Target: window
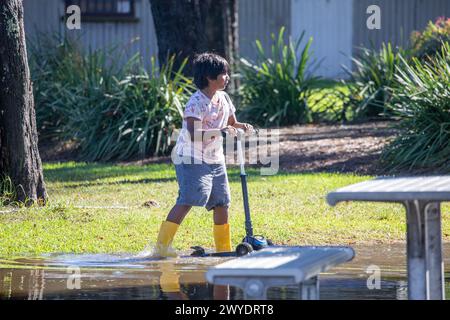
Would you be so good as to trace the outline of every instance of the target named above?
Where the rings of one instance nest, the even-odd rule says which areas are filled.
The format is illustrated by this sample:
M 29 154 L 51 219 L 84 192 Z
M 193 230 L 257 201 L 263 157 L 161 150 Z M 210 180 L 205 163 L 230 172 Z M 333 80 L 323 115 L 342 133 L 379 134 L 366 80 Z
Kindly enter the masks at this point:
M 79 5 L 81 12 L 81 17 L 82 21 L 135 21 L 139 20 L 135 16 L 135 0 L 66 0 L 66 7 L 73 5 Z

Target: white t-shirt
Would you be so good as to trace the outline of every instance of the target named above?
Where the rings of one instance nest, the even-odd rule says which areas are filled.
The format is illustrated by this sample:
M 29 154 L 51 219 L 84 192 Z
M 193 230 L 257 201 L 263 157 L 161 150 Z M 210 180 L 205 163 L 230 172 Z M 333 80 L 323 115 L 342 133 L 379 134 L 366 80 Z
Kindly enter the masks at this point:
M 198 89 L 190 98 L 185 107 L 183 118 L 182 128 L 175 147 L 175 151 L 178 155 L 185 156 L 191 156 L 198 160 L 202 160 L 208 163 L 220 163 L 226 161 L 223 152 L 223 138 L 221 137 L 202 139 L 205 141 L 198 143 L 192 142 L 187 127 L 186 117 L 192 117 L 201 121 L 201 128 L 205 130 L 210 129 L 221 129 L 227 126 L 228 119 L 236 110 L 231 100 L 224 91 L 217 91 L 212 100 Z M 198 136 L 201 140 L 201 135 Z

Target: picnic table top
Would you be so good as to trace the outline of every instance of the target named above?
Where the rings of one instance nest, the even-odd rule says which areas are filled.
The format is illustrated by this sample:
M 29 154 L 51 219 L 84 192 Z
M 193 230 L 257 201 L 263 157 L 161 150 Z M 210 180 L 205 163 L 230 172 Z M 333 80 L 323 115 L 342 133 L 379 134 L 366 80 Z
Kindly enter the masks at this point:
M 423 177 L 380 177 L 372 180 L 366 181 L 341 188 L 327 194 L 327 202 L 333 206 L 342 201 L 372 201 L 395 202 L 400 202 L 416 200 L 433 201 L 450 201 L 450 176 L 427 176 Z
M 296 283 L 299 283 L 317 275 L 336 265 L 352 260 L 354 256 L 354 251 L 351 247 L 331 246 L 301 246 L 291 247 L 273 246 L 249 254 L 245 256 L 228 261 L 209 269 L 206 275 L 208 281 L 212 283 L 215 277 L 256 277 L 260 278 L 279 277 L 293 277 Z

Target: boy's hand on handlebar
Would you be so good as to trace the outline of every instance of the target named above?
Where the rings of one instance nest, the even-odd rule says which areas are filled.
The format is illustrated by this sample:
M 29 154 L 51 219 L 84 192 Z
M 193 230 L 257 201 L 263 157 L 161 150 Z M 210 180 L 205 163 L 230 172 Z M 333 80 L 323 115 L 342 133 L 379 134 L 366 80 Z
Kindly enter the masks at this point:
M 234 137 L 237 136 L 237 129 L 234 127 L 230 125 L 226 126 L 225 128 L 221 129 L 221 131 Z
M 254 130 L 253 126 L 250 124 L 246 123 L 242 123 L 243 128 L 245 131 L 246 132 L 253 132 Z

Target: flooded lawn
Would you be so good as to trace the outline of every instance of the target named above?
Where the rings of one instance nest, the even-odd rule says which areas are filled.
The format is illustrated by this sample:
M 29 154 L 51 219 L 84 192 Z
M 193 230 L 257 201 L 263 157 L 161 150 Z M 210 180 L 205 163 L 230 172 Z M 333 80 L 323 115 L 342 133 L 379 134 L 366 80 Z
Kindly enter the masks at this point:
M 226 299 L 237 300 L 242 299 L 242 293 L 238 288 L 223 286 L 216 286 L 206 283 L 205 274 L 209 267 L 225 261 L 225 258 L 199 258 L 183 257 L 175 259 L 156 260 L 139 256 L 94 254 L 90 255 L 52 254 L 39 257 L 22 257 L 0 258 L 0 300 L 17 299 L 142 299 L 150 300 L 167 299 Z M 406 257 L 404 244 L 390 245 L 354 246 L 356 256 L 353 261 L 331 269 L 320 276 L 320 299 L 407 299 Z M 296 299 L 298 295 L 297 287 L 278 287 L 269 289 L 268 299 Z M 450 300 L 450 242 L 444 245 L 446 289 L 446 297 Z M 379 288 L 369 289 L 367 283 L 369 276 L 379 271 L 381 278 Z

